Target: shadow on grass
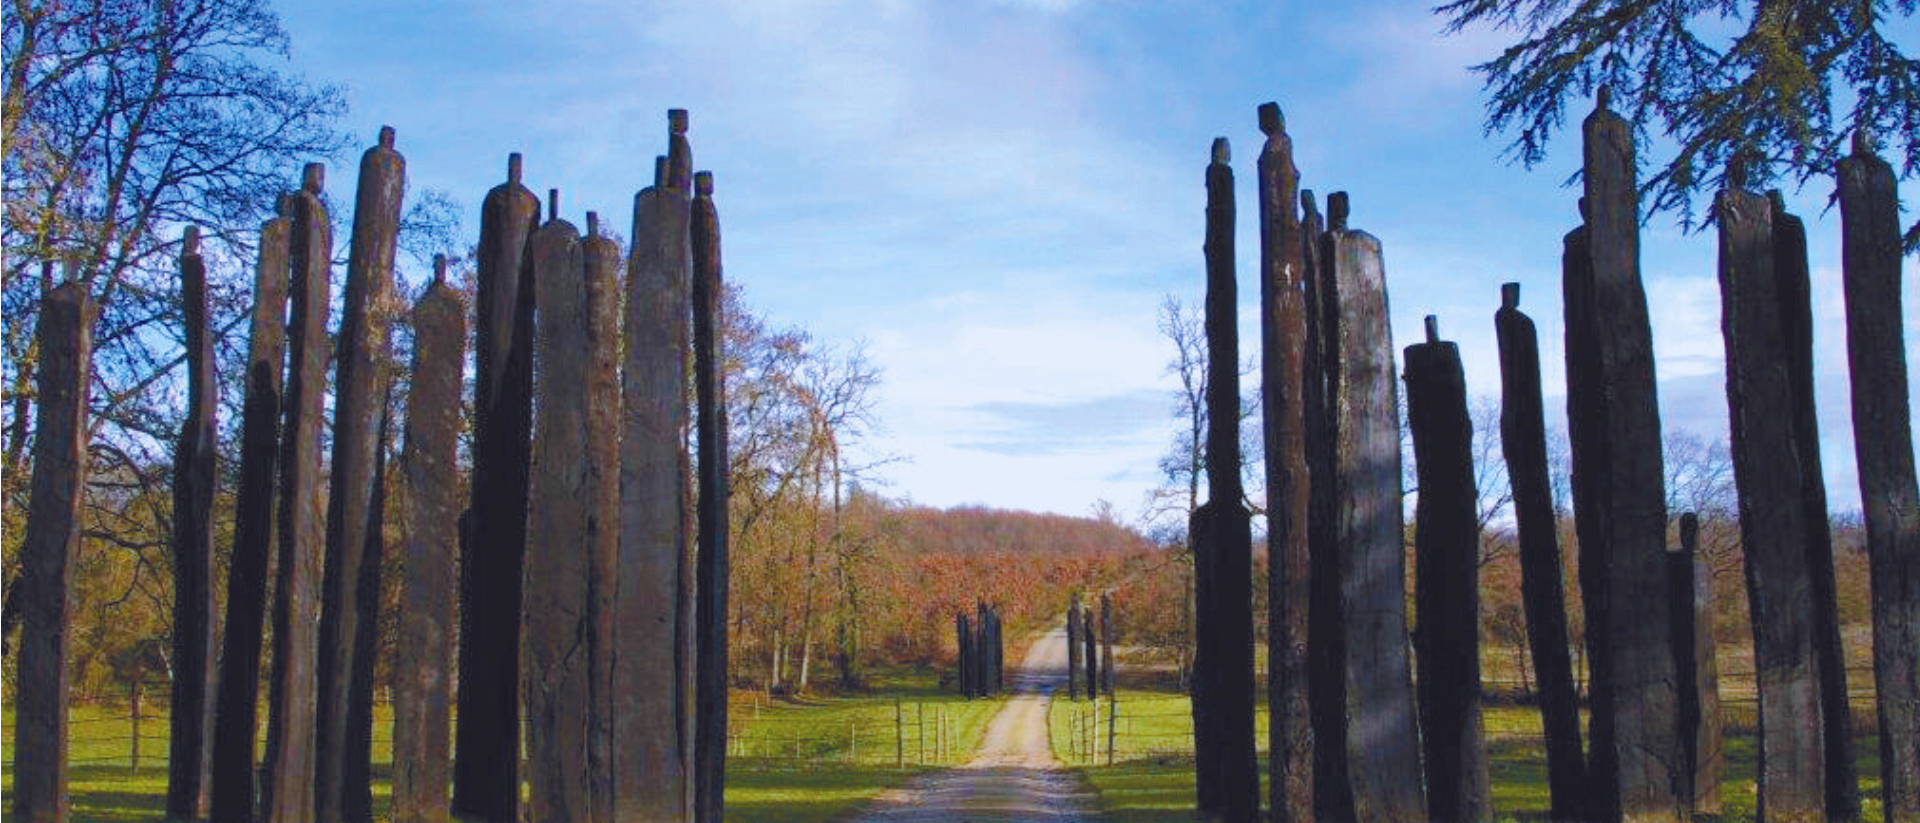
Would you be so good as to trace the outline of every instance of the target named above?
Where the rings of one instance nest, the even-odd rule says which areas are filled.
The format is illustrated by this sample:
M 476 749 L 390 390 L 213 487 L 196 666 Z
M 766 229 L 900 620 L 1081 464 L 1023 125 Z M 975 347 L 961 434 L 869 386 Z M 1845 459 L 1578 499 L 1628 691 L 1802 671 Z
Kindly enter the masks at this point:
M 847 818 L 852 810 L 864 803 L 879 789 L 902 783 L 930 769 L 915 767 L 900 769 L 877 766 L 729 757 L 725 805 L 727 820 L 742 823 L 826 823 Z

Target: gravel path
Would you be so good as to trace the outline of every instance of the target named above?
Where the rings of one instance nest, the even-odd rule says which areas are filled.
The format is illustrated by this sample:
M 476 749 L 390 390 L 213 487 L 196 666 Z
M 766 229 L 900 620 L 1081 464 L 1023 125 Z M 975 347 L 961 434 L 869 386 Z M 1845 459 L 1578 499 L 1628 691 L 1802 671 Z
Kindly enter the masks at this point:
M 1014 693 L 990 722 L 981 745 L 970 762 L 961 767 L 917 778 L 902 788 L 884 793 L 858 817 L 855 823 L 999 823 L 1003 821 L 1046 821 L 1050 823 L 1092 823 L 1092 797 L 1078 776 L 1061 768 L 1051 751 L 1046 720 L 1053 689 L 1065 683 L 1065 630 L 1054 630 L 1033 645 L 1014 679 Z

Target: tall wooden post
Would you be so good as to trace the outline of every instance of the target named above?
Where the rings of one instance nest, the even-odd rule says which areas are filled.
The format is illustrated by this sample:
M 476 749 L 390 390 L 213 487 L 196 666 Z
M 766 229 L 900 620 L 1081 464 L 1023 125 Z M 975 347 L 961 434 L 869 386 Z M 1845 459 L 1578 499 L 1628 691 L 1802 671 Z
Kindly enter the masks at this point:
M 266 576 L 273 545 L 274 488 L 284 371 L 291 200 L 281 197 L 274 217 L 262 224 L 259 241 L 242 422 L 241 464 L 227 590 L 227 605 L 215 707 L 213 747 L 210 762 L 210 818 L 223 823 L 251 823 L 255 812 L 254 781 L 259 673 L 267 590 Z
M 1596 819 L 1665 820 L 1676 819 L 1682 775 L 1677 736 L 1677 698 L 1671 655 L 1646 652 L 1669 647 L 1672 635 L 1665 605 L 1664 565 L 1666 522 L 1660 429 L 1650 328 L 1638 262 L 1638 201 L 1632 133 L 1626 121 L 1609 110 L 1604 90 L 1595 112 L 1584 121 L 1584 179 L 1587 208 L 1585 284 L 1578 290 L 1584 321 L 1574 324 L 1576 295 L 1568 293 L 1570 409 L 1581 403 L 1588 431 L 1574 435 L 1577 502 L 1584 475 L 1588 495 L 1598 497 L 1592 530 L 1582 528 L 1582 575 L 1602 579 L 1599 591 L 1586 593 L 1602 601 L 1604 619 L 1587 621 L 1590 648 L 1598 640 L 1606 649 L 1605 673 L 1596 659 L 1589 781 L 1599 793 Z M 1577 346 L 1589 368 L 1581 375 L 1573 367 Z M 1591 564 L 1586 542 L 1592 532 L 1598 564 Z M 1574 383 L 1585 383 L 1576 398 Z
M 374 480 L 359 578 L 358 614 L 353 649 L 342 780 L 341 818 L 352 823 L 373 823 L 372 784 L 373 705 L 375 672 L 379 643 L 381 575 L 386 554 L 385 517 L 387 494 L 387 459 L 391 451 L 393 406 L 390 376 L 381 379 L 388 384 L 380 400 L 379 423 L 372 476 Z M 391 369 L 390 352 L 383 351 L 376 363 L 383 372 Z
M 1534 321 L 1519 309 L 1520 283 L 1507 283 L 1502 286 L 1502 306 L 1495 316 L 1503 385 L 1501 427 L 1504 459 L 1511 484 L 1520 545 L 1523 603 L 1545 737 L 1552 820 L 1556 823 L 1573 823 L 1584 819 L 1585 761 L 1582 748 L 1578 698 L 1572 674 L 1557 520 L 1547 458 L 1538 344 Z
M 1337 326 L 1337 304 L 1331 260 L 1331 238 L 1310 190 L 1301 191 L 1305 319 L 1303 410 L 1309 500 L 1306 524 L 1308 548 L 1308 696 L 1313 738 L 1313 794 L 1315 819 L 1344 823 L 1353 819 L 1353 798 L 1346 770 L 1344 661 L 1345 630 L 1340 617 L 1339 560 L 1335 530 L 1334 410 L 1332 406 L 1333 351 L 1331 347 L 1332 333 Z M 1337 191 L 1327 199 L 1330 211 L 1338 203 L 1339 228 L 1345 229 L 1346 193 Z
M 1851 821 L 1861 816 L 1842 639 L 1839 625 L 1837 593 L 1830 524 L 1819 438 L 1813 371 L 1813 325 L 1806 234 L 1802 219 L 1786 212 L 1780 191 L 1769 192 L 1779 319 L 1787 358 L 1789 387 L 1793 402 L 1792 437 L 1801 460 L 1802 480 L 1801 494 L 1807 526 L 1806 552 L 1812 590 L 1813 643 L 1819 669 L 1821 718 L 1825 760 L 1825 804 L 1829 819 Z
M 1308 515 L 1310 481 L 1306 461 L 1305 403 L 1302 394 L 1306 382 L 1305 249 L 1297 208 L 1299 174 L 1292 160 L 1292 146 L 1278 104 L 1268 103 L 1258 107 L 1260 129 L 1267 135 L 1258 163 L 1261 251 L 1262 380 L 1268 521 L 1268 676 L 1270 805 L 1275 823 L 1310 823 L 1313 819 L 1313 739 L 1310 728 L 1307 645 L 1309 592 Z
M 956 655 L 957 682 L 961 695 L 970 699 L 975 696 L 974 679 L 973 675 L 975 668 L 972 662 L 971 648 L 973 641 L 970 619 L 964 610 L 959 610 L 955 617 L 955 627 L 957 648 Z
M 1698 554 L 1698 516 L 1689 511 L 1679 516 L 1679 547 L 1668 555 L 1670 606 L 1675 626 L 1675 666 L 1681 683 L 1680 696 L 1681 743 L 1688 768 L 1692 812 L 1700 814 L 1720 814 L 1721 806 L 1719 786 L 1724 763 L 1721 743 L 1710 565 Z
M 1854 134 L 1852 154 L 1839 163 L 1844 292 L 1855 448 L 1872 579 L 1874 659 L 1884 817 L 1887 823 L 1920 822 L 1920 492 L 1916 488 L 1901 287 L 1901 255 L 1896 182 L 1891 167 L 1874 153 L 1872 137 L 1863 130 Z
M 519 636 L 530 453 L 533 310 L 533 285 L 525 275 L 524 249 L 539 218 L 539 201 L 521 182 L 521 159 L 518 153 L 509 156 L 507 182 L 490 190 L 482 205 L 475 312 L 475 382 L 472 487 L 472 539 L 460 568 L 460 622 L 453 809 L 455 816 L 487 823 L 511 823 L 519 818 Z
M 72 586 L 72 563 L 80 541 L 80 517 L 87 471 L 88 405 L 95 306 L 84 283 L 67 282 L 44 293 L 35 332 L 40 359 L 35 376 L 37 398 L 28 520 L 20 552 L 22 585 L 16 595 L 20 600 L 21 620 L 14 736 L 11 751 L 13 760 L 12 811 L 15 819 L 31 823 L 58 823 L 67 819 L 68 690 L 69 604 Z
M 1332 321 L 1328 340 L 1333 382 L 1328 404 L 1337 416 L 1334 426 L 1335 528 L 1339 569 L 1341 618 L 1344 628 L 1345 751 L 1355 819 L 1362 822 L 1414 820 L 1426 814 L 1419 755 L 1419 739 L 1406 631 L 1404 557 L 1402 541 L 1398 400 L 1380 241 L 1367 233 L 1345 229 L 1346 198 L 1339 198 L 1332 212 L 1328 260 L 1334 271 Z
M 305 823 L 314 819 L 314 751 L 318 615 L 324 531 L 321 506 L 320 441 L 326 365 L 331 354 L 326 334 L 332 241 L 330 220 L 321 194 L 325 168 L 311 163 L 304 169 L 302 189 L 293 196 L 290 259 L 289 365 L 281 437 L 279 498 L 276 512 L 278 557 L 266 759 L 260 818 L 268 823 Z
M 1111 702 L 1116 684 L 1116 677 L 1114 657 L 1114 620 L 1111 592 L 1102 594 L 1100 627 L 1102 648 L 1101 667 L 1101 680 L 1103 689 Z M 995 622 L 996 644 L 998 641 L 998 618 L 996 613 Z
M 621 296 L 619 279 L 620 253 L 617 243 L 601 235 L 598 214 L 588 211 L 586 233 L 581 242 L 582 272 L 586 297 L 586 331 L 590 356 L 586 386 L 587 443 L 587 496 L 586 547 L 591 568 L 587 596 L 590 656 L 589 660 L 588 815 L 592 821 L 614 821 L 617 768 L 615 726 L 613 666 L 616 659 L 616 596 L 619 588 L 620 496 L 620 448 L 622 405 L 619 364 Z M 677 763 L 658 763 L 645 774 L 677 773 Z M 669 706 L 673 689 L 668 685 Z
M 449 818 L 449 749 L 452 648 L 456 620 L 455 601 L 459 509 L 455 460 L 461 408 L 460 396 L 466 339 L 465 305 L 458 293 L 446 283 L 446 257 L 436 256 L 434 280 L 413 309 L 414 343 L 402 465 L 408 495 L 401 609 L 395 659 L 392 810 L 395 823 L 445 823 Z
M 1083 612 L 1081 624 L 1082 631 L 1081 638 L 1083 663 L 1082 670 L 1084 682 L 1089 699 L 1097 698 L 1099 691 L 1098 673 L 1097 638 L 1093 605 L 1094 600 L 1089 599 Z
M 616 819 L 686 820 L 690 762 L 686 757 L 691 743 L 678 720 L 691 697 L 683 691 L 682 678 L 694 663 L 679 644 L 693 630 L 680 610 L 692 525 L 686 513 L 692 495 L 685 441 L 688 426 L 686 364 L 688 355 L 690 191 L 669 186 L 667 157 L 659 157 L 653 183 L 636 194 L 627 282 L 620 479 L 620 529 L 616 580 L 612 673 L 614 811 Z
M 528 251 L 538 310 L 535 341 L 537 409 L 529 506 L 530 534 L 536 535 L 525 556 L 523 689 L 527 712 L 529 811 L 534 820 L 562 822 L 587 821 L 590 675 L 588 594 L 591 574 L 589 519 L 591 503 L 588 451 L 597 445 L 590 440 L 587 393 L 593 359 L 581 247 L 578 229 L 558 216 L 557 194 L 550 194 L 549 220 L 530 237 Z
M 695 743 L 696 823 L 718 823 L 722 820 L 727 719 L 727 604 L 729 573 L 728 546 L 728 444 L 723 341 L 723 280 L 720 233 L 710 171 L 694 175 L 694 194 L 690 223 L 692 251 L 692 298 L 694 309 L 694 360 L 698 411 L 699 523 L 698 633 L 700 637 L 697 734 Z
M 1081 647 L 1077 640 L 1080 634 L 1081 613 L 1079 597 L 1076 593 L 1070 598 L 1067 620 L 1066 641 L 1068 656 L 1067 684 L 1069 688 L 1069 699 L 1077 702 L 1079 693 L 1079 673 L 1081 666 Z
M 1205 321 L 1208 343 L 1208 442 L 1206 454 L 1209 500 L 1199 511 L 1203 525 L 1198 550 L 1209 557 L 1207 572 L 1212 581 L 1200 608 L 1212 612 L 1210 631 L 1199 639 L 1204 651 L 1203 664 L 1212 670 L 1212 700 L 1216 706 L 1206 714 L 1214 732 L 1204 744 L 1217 748 L 1216 772 L 1200 777 L 1215 782 L 1217 807 L 1202 811 L 1204 818 L 1232 823 L 1249 823 L 1259 816 L 1259 782 L 1255 752 L 1251 595 L 1251 517 L 1242 503 L 1241 464 L 1239 442 L 1239 388 L 1235 267 L 1233 178 L 1226 138 L 1215 138 L 1206 175 L 1207 197 L 1205 253 L 1207 274 Z
M 1487 765 L 1481 724 L 1478 572 L 1480 535 L 1471 422 L 1468 413 L 1464 371 L 1456 344 L 1439 339 L 1436 317 L 1426 317 L 1427 341 L 1405 348 L 1406 395 L 1418 475 L 1415 557 L 1417 626 L 1413 638 L 1418 668 L 1418 707 L 1426 777 L 1428 820 L 1466 823 L 1491 819 Z
M 378 414 L 386 396 L 386 377 L 382 370 L 388 342 L 388 323 L 382 303 L 390 290 L 400 208 L 404 185 L 404 160 L 393 147 L 394 131 L 383 126 L 378 143 L 363 154 L 357 190 L 335 381 L 336 394 L 323 580 L 315 746 L 315 816 L 322 821 L 342 820 L 349 789 L 346 783 L 353 657 L 363 597 L 378 597 L 377 589 L 365 592 L 360 588 L 361 570 L 371 522 L 377 452 L 381 449 Z
M 1759 777 L 1760 813 L 1764 819 L 1811 821 L 1824 819 L 1824 755 L 1819 702 L 1818 659 L 1814 656 L 1813 597 L 1807 549 L 1811 532 L 1803 503 L 1804 463 L 1794 440 L 1793 399 L 1779 314 L 1779 292 L 1774 267 L 1771 208 L 1764 197 L 1730 188 L 1721 192 L 1716 200 L 1723 330 L 1727 357 L 1727 386 L 1735 478 L 1738 489 L 1762 728 Z
M 208 328 L 205 265 L 198 251 L 198 227 L 188 226 L 183 238 L 180 265 L 188 374 L 188 411 L 175 447 L 173 471 L 173 529 L 174 593 L 171 665 L 172 673 L 167 813 L 175 819 L 199 818 L 207 784 L 210 727 L 212 612 L 214 608 L 211 519 L 216 480 L 215 458 L 218 447 L 215 417 L 218 403 L 214 356 Z
M 992 640 L 991 613 L 989 607 L 984 601 L 978 601 L 976 605 L 975 672 L 975 681 L 977 690 L 980 696 L 989 696 L 995 692 L 992 662 Z

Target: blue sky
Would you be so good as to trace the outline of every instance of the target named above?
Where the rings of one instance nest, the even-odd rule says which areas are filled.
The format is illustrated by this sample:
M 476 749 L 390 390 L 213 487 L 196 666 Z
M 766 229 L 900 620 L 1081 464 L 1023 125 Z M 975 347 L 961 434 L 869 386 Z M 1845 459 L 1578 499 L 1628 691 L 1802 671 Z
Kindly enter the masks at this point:
M 1260 142 L 1254 108 L 1271 99 L 1285 108 L 1305 188 L 1352 193 L 1354 225 L 1383 239 L 1396 350 L 1417 339 L 1422 315 L 1438 314 L 1443 335 L 1461 343 L 1471 393 L 1499 394 L 1492 316 L 1502 281 L 1523 283 L 1523 305 L 1540 325 L 1549 394 L 1563 394 L 1559 239 L 1575 222 L 1574 191 L 1560 185 L 1578 164 L 1578 133 L 1560 135 L 1547 161 L 1530 171 L 1502 160 L 1503 136 L 1483 137 L 1480 81 L 1466 67 L 1494 56 L 1510 34 L 1480 30 L 1445 38 L 1425 4 L 1371 0 L 1353 3 L 1051 0 L 710 0 L 670 3 L 599 0 L 551 3 L 303 1 L 276 4 L 294 43 L 294 68 L 309 80 L 348 87 L 351 131 L 365 145 L 381 124 L 396 126 L 412 189 L 441 188 L 462 201 L 467 235 L 473 235 L 483 192 L 503 179 L 506 153 L 523 151 L 530 187 L 562 189 L 562 214 L 580 225 L 588 208 L 625 235 L 634 192 L 651 181 L 653 156 L 664 152 L 666 108 L 690 108 L 696 167 L 715 172 L 727 275 L 774 324 L 803 326 L 825 343 L 865 342 L 884 375 L 870 452 L 908 457 L 881 470 L 886 493 L 941 507 L 963 503 L 1084 514 L 1101 498 L 1137 514 L 1175 428 L 1168 347 L 1156 333 L 1156 307 L 1169 292 L 1197 305 L 1202 287 L 1203 173 L 1212 137 L 1231 138 L 1238 185 L 1243 350 L 1257 340 L 1253 166 Z M 1665 214 L 1646 227 L 1643 244 L 1665 425 L 1719 437 L 1727 428 L 1712 235 L 1685 236 Z M 1819 178 L 1787 200 L 1808 222 L 1814 279 L 1817 377 L 1827 482 L 1835 509 L 1858 509 L 1845 374 L 1837 211 L 1822 213 L 1832 181 Z M 1909 360 L 1920 365 L 1920 317 L 1907 310 Z M 1904 269 L 1909 307 L 1917 290 L 1912 256 Z M 350 171 L 334 169 L 335 189 L 349 185 Z

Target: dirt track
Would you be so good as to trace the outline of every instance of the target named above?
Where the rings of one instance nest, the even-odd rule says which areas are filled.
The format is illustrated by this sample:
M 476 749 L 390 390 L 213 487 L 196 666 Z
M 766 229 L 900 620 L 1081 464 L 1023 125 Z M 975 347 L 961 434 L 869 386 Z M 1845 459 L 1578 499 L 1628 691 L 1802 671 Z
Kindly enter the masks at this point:
M 905 787 L 885 793 L 857 819 L 855 823 L 982 823 L 988 821 L 1049 821 L 1057 823 L 1092 821 L 1091 800 L 1078 776 L 1062 769 L 1052 754 L 1048 740 L 1047 713 L 1053 689 L 1065 683 L 1065 630 L 1056 630 L 1043 636 L 1030 650 L 1022 667 L 1014 673 L 1014 693 L 990 722 L 981 745 L 970 762 L 961 767 L 918 778 Z

